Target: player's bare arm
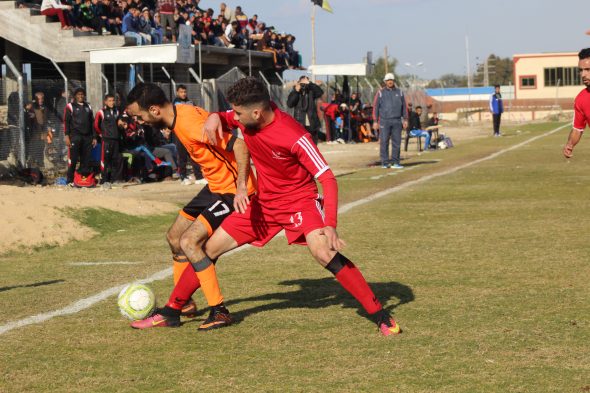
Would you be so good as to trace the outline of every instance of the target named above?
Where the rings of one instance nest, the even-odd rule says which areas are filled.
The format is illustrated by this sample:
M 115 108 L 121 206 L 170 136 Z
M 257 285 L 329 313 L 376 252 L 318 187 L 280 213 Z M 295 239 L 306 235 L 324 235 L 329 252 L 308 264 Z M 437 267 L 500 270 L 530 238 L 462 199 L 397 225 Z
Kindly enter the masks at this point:
M 574 147 L 578 144 L 581 139 L 583 132 L 579 130 L 574 128 L 575 129 L 572 129 L 569 135 L 568 140 L 563 150 L 563 153 L 565 157 L 566 158 L 570 159 L 573 155 L 573 151 Z
M 244 141 L 238 138 L 235 142 L 233 149 L 238 169 L 238 173 L 235 198 L 234 199 L 234 209 L 241 213 L 245 212 L 249 203 L 247 182 L 250 170 L 250 154 Z
M 209 140 L 211 144 L 217 144 L 217 134 L 221 139 L 223 136 L 223 126 L 220 117 L 217 113 L 210 113 L 210 114 L 205 123 L 203 129 L 203 141 L 205 137 Z

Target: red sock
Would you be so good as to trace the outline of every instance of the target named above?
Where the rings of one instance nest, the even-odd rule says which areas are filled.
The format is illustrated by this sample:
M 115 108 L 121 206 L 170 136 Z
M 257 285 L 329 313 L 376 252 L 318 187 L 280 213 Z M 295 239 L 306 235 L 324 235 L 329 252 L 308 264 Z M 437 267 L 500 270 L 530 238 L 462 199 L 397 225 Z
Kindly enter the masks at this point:
M 183 272 L 173 290 L 166 306 L 177 310 L 181 310 L 192 295 L 200 286 L 200 282 L 191 264 L 189 263 Z
M 353 297 L 359 301 L 368 314 L 374 314 L 382 309 L 382 305 L 376 297 L 361 273 L 357 267 L 350 261 L 341 255 L 343 260 L 342 267 L 335 275 L 335 277 L 340 283 Z

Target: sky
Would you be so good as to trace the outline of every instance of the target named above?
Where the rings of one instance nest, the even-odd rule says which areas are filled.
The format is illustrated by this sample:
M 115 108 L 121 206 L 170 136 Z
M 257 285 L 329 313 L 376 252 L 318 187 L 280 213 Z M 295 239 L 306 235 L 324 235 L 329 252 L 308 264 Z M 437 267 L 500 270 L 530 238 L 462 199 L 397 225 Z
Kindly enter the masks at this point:
M 559 52 L 578 51 L 584 47 L 590 47 L 590 36 L 584 34 L 590 28 L 590 0 L 329 0 L 335 13 L 328 13 L 318 7 L 316 11 L 316 64 L 361 63 L 367 52 L 372 50 L 374 59 L 383 55 L 386 45 L 390 57 L 395 57 L 400 63 L 396 71 L 401 74 L 416 73 L 420 78 L 433 79 L 447 73 L 466 74 L 466 63 L 465 36 L 469 36 L 469 47 L 471 68 L 493 53 L 502 57 L 510 57 L 518 53 Z M 261 20 L 281 31 L 293 34 L 297 37 L 295 48 L 302 54 L 304 66 L 311 64 L 311 0 L 225 0 L 232 8 L 240 4 L 248 17 L 256 12 Z M 210 0 L 201 0 L 201 7 L 219 7 Z M 403 64 L 408 63 L 415 65 L 420 62 L 424 65 L 413 70 Z

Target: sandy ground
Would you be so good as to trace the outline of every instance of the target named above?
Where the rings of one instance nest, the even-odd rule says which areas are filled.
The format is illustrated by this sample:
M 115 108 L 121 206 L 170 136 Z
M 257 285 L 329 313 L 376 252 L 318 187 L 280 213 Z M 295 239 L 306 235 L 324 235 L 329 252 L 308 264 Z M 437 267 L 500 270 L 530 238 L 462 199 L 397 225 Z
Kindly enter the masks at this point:
M 90 189 L 76 189 L 52 186 L 40 187 L 29 186 L 21 187 L 0 185 L 0 214 L 2 225 L 0 225 L 0 253 L 18 249 L 29 249 L 35 246 L 46 244 L 63 244 L 69 241 L 87 239 L 94 235 L 92 230 L 83 226 L 66 214 L 66 209 L 95 207 L 109 209 L 133 215 L 147 215 L 174 211 L 193 197 L 203 187 L 198 185 L 183 186 L 177 181 L 137 185 L 125 185 L 106 190 L 100 188 Z M 379 151 L 378 142 L 352 145 L 337 144 L 333 145 L 321 144 L 320 149 L 333 170 L 337 175 L 373 165 L 378 165 Z M 464 128 L 445 128 L 440 130 L 452 138 L 455 143 L 465 140 L 489 135 L 489 131 L 476 127 Z M 407 154 L 402 151 L 402 158 L 417 154 L 416 140 L 410 140 Z

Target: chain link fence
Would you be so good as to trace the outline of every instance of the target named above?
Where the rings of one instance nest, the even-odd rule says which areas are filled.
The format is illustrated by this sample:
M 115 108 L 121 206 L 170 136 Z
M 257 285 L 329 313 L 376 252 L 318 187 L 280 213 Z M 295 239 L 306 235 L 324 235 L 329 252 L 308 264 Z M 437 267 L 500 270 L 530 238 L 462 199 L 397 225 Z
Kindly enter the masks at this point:
M 63 79 L 41 80 L 35 79 L 22 82 L 23 98 L 19 100 L 19 89 L 18 76 L 13 74 L 8 67 L 4 67 L 3 76 L 0 80 L 0 167 L 9 168 L 23 168 L 32 167 L 41 169 L 46 176 L 53 177 L 63 176 L 67 169 L 67 150 L 64 137 L 64 113 L 66 102 Z M 209 111 L 221 111 L 231 109 L 226 97 L 228 89 L 236 82 L 247 75 L 236 67 L 216 79 L 205 80 L 201 83 L 182 83 L 187 88 L 188 98 L 197 105 Z M 124 80 L 113 81 L 103 80 L 103 89 L 116 96 L 118 107 L 125 107 L 125 98 L 129 91 L 129 82 Z M 281 109 L 291 113 L 292 109 L 286 106 L 287 98 L 291 89 L 290 85 L 273 85 L 267 84 L 271 98 Z M 175 88 L 181 83 L 156 83 L 164 90 L 170 100 L 174 99 L 176 93 Z M 85 87 L 85 81 L 69 80 L 68 100 L 72 99 L 72 91 L 78 87 Z M 360 92 L 370 102 L 368 90 Z M 95 113 L 101 108 L 92 108 Z

